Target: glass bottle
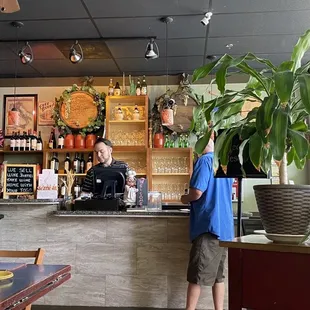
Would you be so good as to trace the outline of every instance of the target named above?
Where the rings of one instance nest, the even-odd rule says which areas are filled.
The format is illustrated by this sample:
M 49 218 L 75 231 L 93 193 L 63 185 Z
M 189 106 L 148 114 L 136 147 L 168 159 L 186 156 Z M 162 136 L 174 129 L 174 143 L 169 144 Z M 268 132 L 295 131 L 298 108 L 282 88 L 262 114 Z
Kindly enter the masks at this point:
M 13 131 L 12 134 L 10 138 L 10 149 L 11 151 L 15 151 L 15 134 Z
M 143 75 L 143 77 L 141 87 L 141 95 L 147 95 L 147 85 L 145 75 Z
M 66 194 L 66 188 L 65 184 L 62 184 L 61 189 L 61 197 L 64 198 L 65 198 Z
M 85 155 L 81 154 L 80 165 L 80 173 L 83 174 L 85 173 L 85 163 L 84 156 Z
M 31 130 L 28 130 L 28 135 L 26 137 L 26 150 L 29 151 L 31 150 Z
M 76 152 L 75 157 L 73 163 L 73 170 L 75 174 L 81 173 L 80 172 L 80 165 L 79 154 L 77 153 Z
M 76 181 L 74 187 L 74 198 L 78 198 L 79 197 L 81 188 L 79 184 L 78 185 L 78 181 Z
M 15 151 L 20 151 L 20 132 L 17 133 L 16 131 L 15 136 Z
M 89 154 L 87 163 L 86 164 L 86 171 L 87 173 L 89 169 L 92 168 L 93 164 L 93 161 L 92 154 Z
M 136 91 L 136 95 L 139 96 L 141 95 L 141 85 L 140 78 L 138 78 L 137 82 Z
M 135 120 L 139 120 L 140 118 L 140 112 L 137 105 L 135 105 L 135 106 L 132 117 L 134 121 Z
M 114 89 L 114 96 L 120 96 L 121 94 L 121 90 L 119 85 L 119 81 L 118 83 L 117 81 Z
M 37 141 L 36 132 L 34 131 L 33 135 L 31 137 L 31 151 L 36 151 L 37 149 Z
M 56 149 L 56 141 L 55 134 L 55 130 L 56 129 L 52 128 L 49 140 L 49 144 L 48 145 L 49 149 Z
M 169 137 L 166 133 L 165 138 L 164 148 L 169 148 L 170 146 L 170 145 Z
M 26 137 L 26 133 L 24 130 L 22 137 L 21 135 L 20 146 L 20 150 L 22 151 L 26 151 L 26 144 L 27 140 Z
M 109 83 L 108 90 L 108 96 L 113 96 L 114 94 L 114 88 L 113 81 L 111 78 Z
M 50 163 L 50 169 L 54 170 L 57 175 L 59 168 L 59 164 L 58 155 L 57 153 L 53 153 L 53 156 Z
M 68 171 L 70 171 L 71 167 L 71 165 L 70 154 L 68 153 L 66 153 L 66 158 L 64 162 L 64 170 L 66 174 Z
M 39 134 L 37 139 L 37 143 L 36 147 L 37 151 L 42 151 L 43 149 L 43 142 L 41 136 L 41 131 L 39 131 Z
M 63 149 L 64 147 L 64 136 L 62 132 L 61 132 L 58 138 L 58 147 L 59 149 Z

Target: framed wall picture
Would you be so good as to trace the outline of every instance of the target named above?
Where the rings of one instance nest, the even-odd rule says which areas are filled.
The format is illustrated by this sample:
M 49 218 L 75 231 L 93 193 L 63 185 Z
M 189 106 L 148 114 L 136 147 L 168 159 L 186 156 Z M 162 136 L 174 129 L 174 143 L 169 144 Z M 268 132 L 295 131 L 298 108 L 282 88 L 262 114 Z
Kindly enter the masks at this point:
M 27 95 L 4 95 L 4 133 L 5 137 L 10 137 L 13 132 L 20 131 L 20 133 L 26 131 L 31 130 L 32 132 L 37 129 L 37 121 L 36 117 L 37 111 L 37 95 Z
M 55 122 L 53 119 L 53 111 L 55 108 L 55 102 L 53 101 L 40 101 L 38 104 L 38 126 L 52 126 L 56 123 Z

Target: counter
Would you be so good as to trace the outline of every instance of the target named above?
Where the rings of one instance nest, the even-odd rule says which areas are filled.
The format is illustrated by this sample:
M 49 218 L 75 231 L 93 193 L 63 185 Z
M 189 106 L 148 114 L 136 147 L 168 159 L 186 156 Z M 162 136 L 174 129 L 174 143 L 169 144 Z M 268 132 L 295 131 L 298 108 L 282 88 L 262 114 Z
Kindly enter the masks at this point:
M 0 214 L 5 214 L 0 224 L 0 248 L 17 250 L 34 249 L 41 247 L 47 251 L 43 263 L 50 264 L 68 264 L 72 266 L 72 279 L 40 299 L 37 303 L 48 305 L 113 307 L 122 307 L 185 308 L 187 283 L 186 274 L 190 245 L 188 235 L 189 227 L 189 213 L 172 210 L 144 214 L 136 213 L 117 212 L 57 211 L 57 201 L 48 201 L 44 204 L 37 204 L 29 201 L 14 203 L 1 201 L 0 208 Z M 213 309 L 211 288 L 204 288 L 198 309 Z

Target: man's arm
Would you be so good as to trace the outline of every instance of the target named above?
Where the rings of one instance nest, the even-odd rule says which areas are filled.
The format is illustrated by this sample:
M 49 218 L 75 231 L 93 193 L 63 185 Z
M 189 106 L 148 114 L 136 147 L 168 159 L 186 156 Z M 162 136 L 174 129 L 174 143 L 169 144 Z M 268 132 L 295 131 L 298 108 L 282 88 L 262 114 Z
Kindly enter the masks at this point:
M 198 200 L 202 195 L 204 193 L 199 190 L 194 188 L 190 188 L 189 190 L 189 194 L 187 195 L 183 195 L 181 198 L 181 202 L 184 204 L 190 204 L 188 203 Z
M 92 168 L 90 169 L 89 169 L 86 176 L 82 187 L 82 191 L 81 196 L 85 193 L 90 194 L 88 193 L 92 193 L 94 189 L 93 188 L 93 168 Z

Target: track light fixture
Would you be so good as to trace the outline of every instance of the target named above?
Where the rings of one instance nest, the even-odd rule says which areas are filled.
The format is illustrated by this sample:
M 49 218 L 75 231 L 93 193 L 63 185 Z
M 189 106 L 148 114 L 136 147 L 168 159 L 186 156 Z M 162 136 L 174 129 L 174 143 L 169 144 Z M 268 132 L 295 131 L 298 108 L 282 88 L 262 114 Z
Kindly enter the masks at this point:
M 145 59 L 149 60 L 150 59 L 155 59 L 159 57 L 159 49 L 157 44 L 156 43 L 154 38 L 151 38 L 147 45 L 145 53 Z
M 213 14 L 211 13 L 213 12 L 207 12 L 204 16 L 202 20 L 201 21 L 202 25 L 206 26 L 208 25 Z
M 33 52 L 31 47 L 29 43 L 27 41 L 25 45 L 18 53 L 18 57 L 19 56 L 22 63 L 22 64 L 26 65 L 31 63 L 33 60 Z M 26 51 L 28 48 L 29 52 Z
M 71 46 L 69 56 L 69 60 L 70 58 L 71 63 L 75 64 L 80 63 L 83 59 L 83 51 L 80 44 L 79 44 L 77 40 L 76 40 L 74 44 Z M 78 47 L 79 49 L 79 51 L 77 51 L 75 47 Z

